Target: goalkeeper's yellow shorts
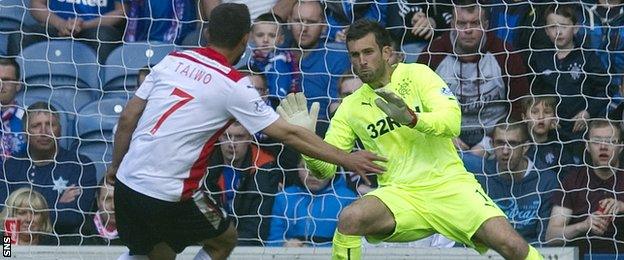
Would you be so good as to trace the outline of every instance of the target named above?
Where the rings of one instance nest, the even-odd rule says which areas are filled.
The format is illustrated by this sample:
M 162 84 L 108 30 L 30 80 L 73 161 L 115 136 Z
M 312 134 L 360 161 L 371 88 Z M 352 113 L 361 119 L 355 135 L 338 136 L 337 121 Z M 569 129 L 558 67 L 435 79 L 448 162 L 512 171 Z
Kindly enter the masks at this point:
M 395 231 L 389 236 L 366 236 L 367 240 L 372 243 L 387 242 L 406 242 L 418 240 L 429 236 L 435 233 L 439 233 L 451 239 L 471 247 L 483 255 L 489 248 L 481 243 L 476 243 L 471 239 L 481 225 L 487 220 L 493 217 L 505 215 L 486 194 L 474 177 L 468 176 L 442 183 L 438 185 L 424 188 L 408 188 L 398 185 L 383 186 L 365 195 L 378 197 L 390 210 L 395 217 L 396 225 Z

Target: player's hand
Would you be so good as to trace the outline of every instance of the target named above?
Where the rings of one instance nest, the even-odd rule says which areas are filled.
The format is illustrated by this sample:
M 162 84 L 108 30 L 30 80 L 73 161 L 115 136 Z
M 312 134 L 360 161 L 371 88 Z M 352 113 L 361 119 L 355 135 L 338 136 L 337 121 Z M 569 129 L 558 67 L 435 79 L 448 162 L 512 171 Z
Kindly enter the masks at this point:
M 314 102 L 311 107 L 310 112 L 308 112 L 307 105 L 307 100 L 302 92 L 295 93 L 297 94 L 292 93 L 288 94 L 286 98 L 282 100 L 280 104 L 276 110 L 279 115 L 291 124 L 300 126 L 305 128 L 315 133 L 317 119 L 320 106 L 318 102 Z
M 386 162 L 387 159 L 376 155 L 370 152 L 364 150 L 360 150 L 349 154 L 347 160 L 342 166 L 347 169 L 357 174 L 363 179 L 366 184 L 370 186 L 372 184 L 365 174 L 369 173 L 382 173 L 386 171 L 385 167 L 379 165 L 375 163 L 375 161 Z
M 410 127 L 415 127 L 411 125 L 415 118 L 414 112 L 409 109 L 404 101 L 397 95 L 391 91 L 385 88 L 379 88 L 374 91 L 382 98 L 377 98 L 375 101 L 376 105 L 386 114 L 394 120 L 402 125 L 406 125 Z

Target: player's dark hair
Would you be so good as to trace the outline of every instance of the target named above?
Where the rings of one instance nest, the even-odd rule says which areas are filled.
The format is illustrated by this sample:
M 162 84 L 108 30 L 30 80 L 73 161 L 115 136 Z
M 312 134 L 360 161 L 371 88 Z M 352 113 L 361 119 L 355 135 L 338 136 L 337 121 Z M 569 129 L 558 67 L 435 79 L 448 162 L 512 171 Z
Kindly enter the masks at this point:
M 208 32 L 210 41 L 210 45 L 226 48 L 232 48 L 239 44 L 244 37 L 249 33 L 251 24 L 249 10 L 247 6 L 243 4 L 229 3 L 223 3 L 214 8 L 210 15 Z
M 373 33 L 375 37 L 375 40 L 380 49 L 386 46 L 393 47 L 392 43 L 393 41 L 389 32 L 380 24 L 378 22 L 366 19 L 359 19 L 352 24 L 347 31 L 346 40 L 347 43 L 353 41 L 361 39 L 368 35 L 369 33 Z
M 14 58 L 6 58 L 2 57 L 1 59 L 0 57 L 0 66 L 10 66 L 14 67 L 15 71 L 15 77 L 19 82 L 20 78 L 20 73 L 21 73 L 19 65 Z

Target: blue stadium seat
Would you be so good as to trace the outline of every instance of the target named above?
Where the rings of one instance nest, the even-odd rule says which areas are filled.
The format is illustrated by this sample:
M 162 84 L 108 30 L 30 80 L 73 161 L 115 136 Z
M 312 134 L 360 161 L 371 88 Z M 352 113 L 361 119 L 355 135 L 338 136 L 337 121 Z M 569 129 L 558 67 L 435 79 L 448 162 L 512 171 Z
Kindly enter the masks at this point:
M 29 0 L 0 0 L 0 31 L 18 31 L 25 26 L 31 26 L 37 23 L 31 15 L 27 8 L 31 5 Z
M 94 88 L 99 89 L 98 68 L 96 53 L 88 46 L 80 42 L 68 41 L 50 41 L 36 43 L 25 48 L 17 59 L 22 71 L 22 77 L 26 83 L 56 86 L 74 86 L 80 88 Z
M 113 90 L 134 89 L 136 86 L 136 82 L 138 70 L 147 65 L 155 65 L 167 55 L 174 50 L 174 45 L 165 43 L 145 42 L 134 42 L 132 43 L 126 43 L 112 51 L 109 55 L 106 61 L 102 72 L 103 84 L 102 89 L 106 91 Z
M 79 154 L 83 155 L 89 158 L 95 166 L 97 179 L 98 181 L 102 179 L 106 171 L 107 166 L 112 160 L 112 150 L 113 146 L 112 142 L 102 141 L 80 141 L 76 142 L 74 148 L 76 148 Z
M 127 99 L 117 98 L 111 98 L 109 99 L 103 99 L 98 102 L 94 102 L 85 106 L 80 110 L 76 121 L 77 131 L 77 135 L 81 141 L 112 141 L 114 129 L 116 125 L 121 112 L 127 103 Z

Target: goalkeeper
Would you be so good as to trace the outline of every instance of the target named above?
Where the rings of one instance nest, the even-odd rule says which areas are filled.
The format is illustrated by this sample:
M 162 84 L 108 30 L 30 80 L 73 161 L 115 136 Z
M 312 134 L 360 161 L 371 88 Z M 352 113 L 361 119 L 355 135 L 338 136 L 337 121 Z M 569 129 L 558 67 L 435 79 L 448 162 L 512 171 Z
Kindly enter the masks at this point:
M 524 241 L 507 221 L 504 214 L 486 194 L 473 176 L 466 171 L 451 141 L 460 131 L 461 114 L 457 100 L 441 78 L 425 65 L 400 63 L 393 67 L 387 62 L 393 52 L 389 32 L 375 22 L 360 20 L 350 26 L 347 35 L 347 46 L 355 72 L 365 84 L 354 93 L 343 100 L 331 122 L 324 140 L 344 151 L 351 151 L 357 137 L 361 140 L 365 149 L 388 158 L 387 171 L 378 176 L 380 188 L 367 194 L 343 210 L 339 217 L 338 227 L 333 238 L 333 259 L 361 259 L 361 236 L 365 236 L 369 242 L 405 242 L 414 241 L 438 233 L 475 249 L 480 253 L 485 253 L 491 247 L 507 259 L 541 259 L 539 252 Z M 318 108 L 315 104 L 308 115 L 305 99 L 301 94 L 290 94 L 278 108 L 278 112 L 292 123 L 305 126 L 313 132 Z M 304 157 L 308 168 L 318 177 L 331 178 L 336 172 L 336 165 L 308 157 Z

